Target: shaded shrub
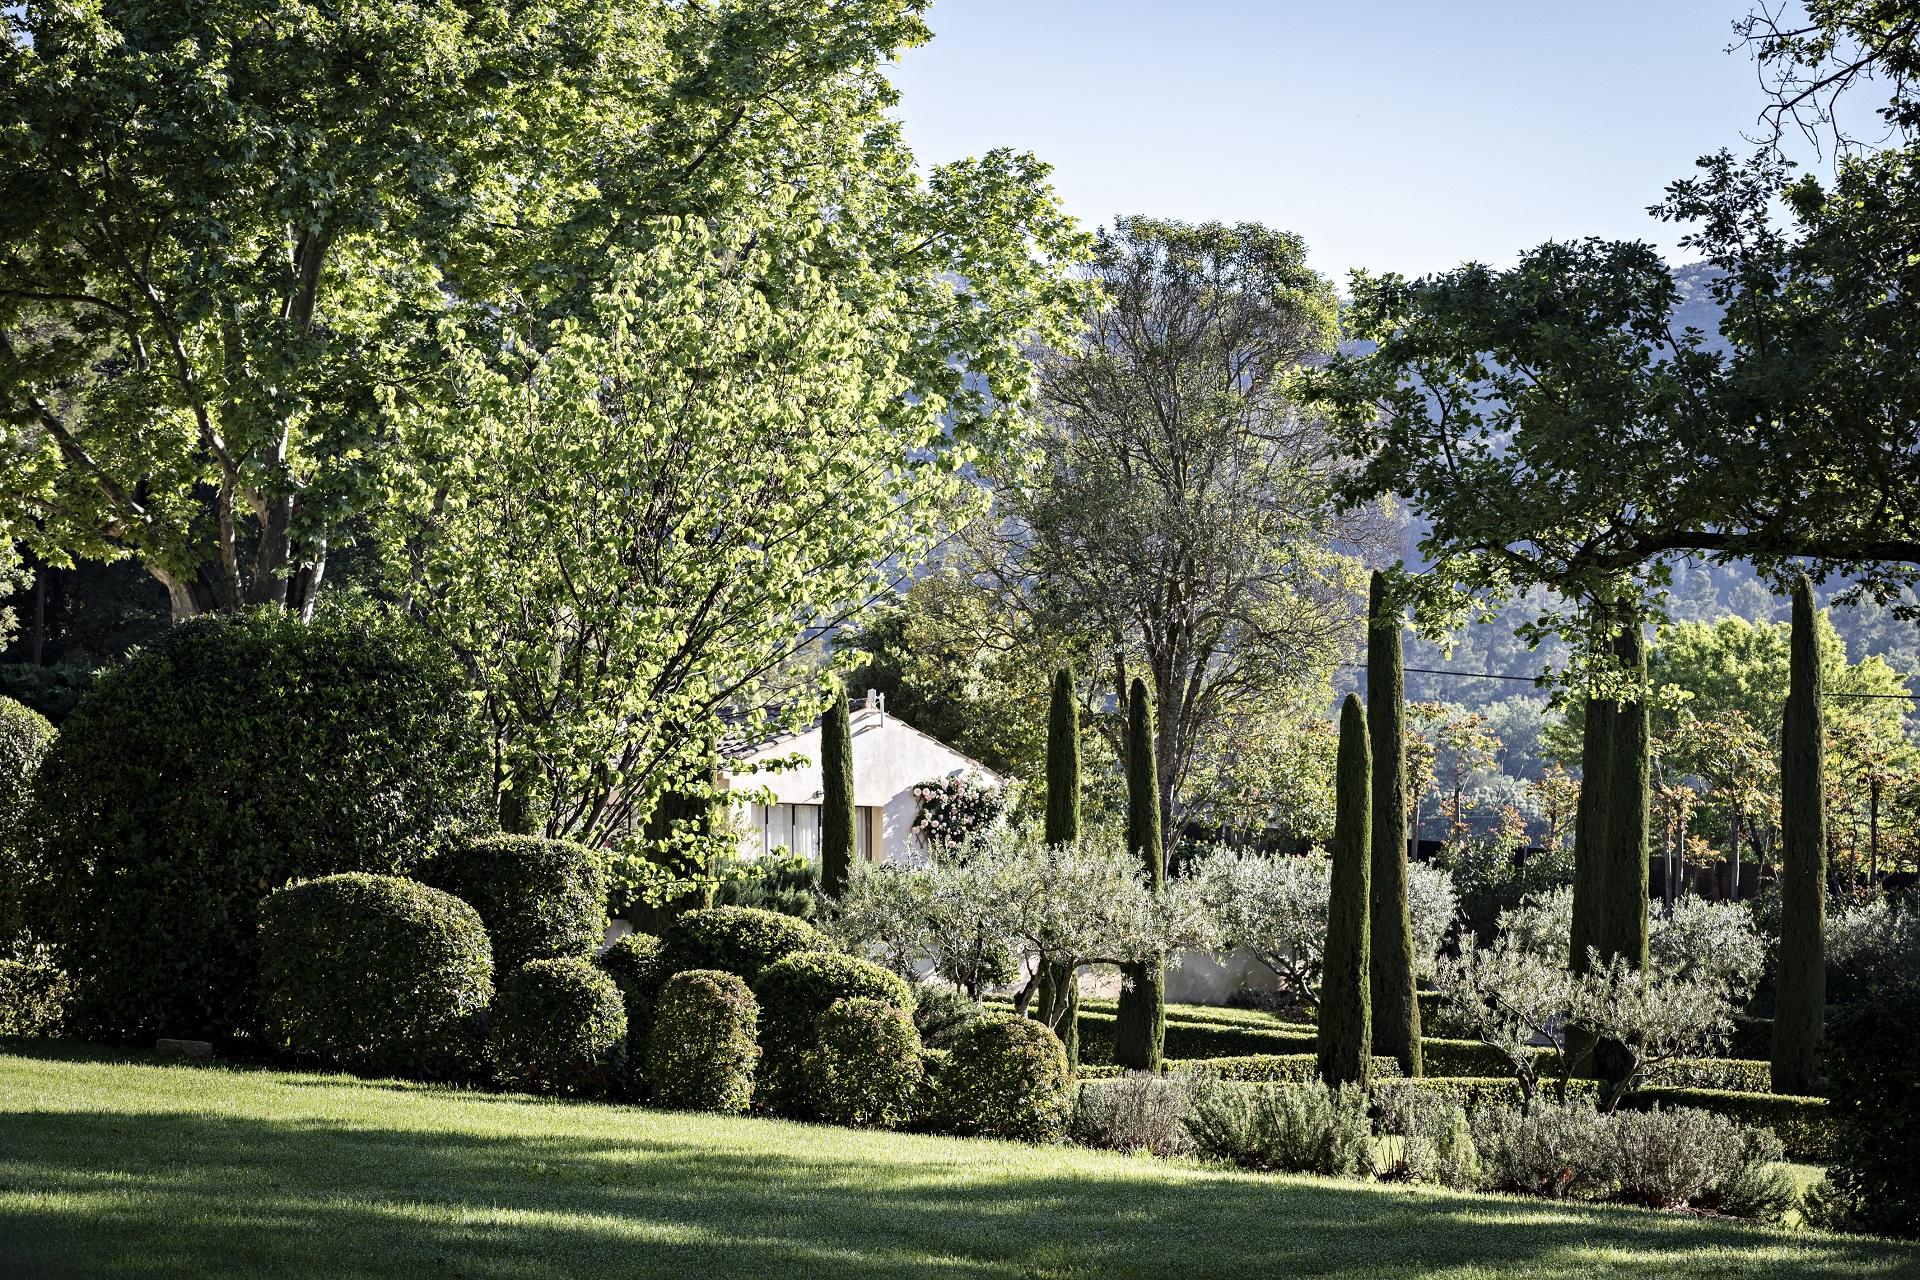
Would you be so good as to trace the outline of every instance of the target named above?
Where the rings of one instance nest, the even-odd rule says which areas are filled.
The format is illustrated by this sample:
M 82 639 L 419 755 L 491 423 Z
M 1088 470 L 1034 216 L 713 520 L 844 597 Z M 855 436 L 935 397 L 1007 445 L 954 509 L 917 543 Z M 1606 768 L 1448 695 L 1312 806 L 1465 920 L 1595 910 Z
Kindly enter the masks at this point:
M 880 1000 L 903 1012 L 912 1008 L 912 991 L 902 978 L 875 964 L 845 953 L 822 950 L 795 952 L 769 964 L 752 985 L 761 1010 L 760 1041 L 763 1052 L 758 1081 L 760 1101 L 778 1112 L 799 1116 L 810 1114 L 810 1072 L 808 1056 L 818 1043 L 816 1022 L 837 1000 L 859 998 Z
M 1365 1091 L 1352 1084 L 1333 1089 L 1320 1082 L 1300 1085 L 1261 1085 L 1222 1081 L 1204 1075 L 1188 1076 L 1190 1100 L 1186 1126 L 1198 1152 L 1250 1168 L 1353 1176 L 1373 1171 L 1372 1132 Z
M 22 959 L 0 959 L 0 1036 L 44 1037 L 58 1035 L 63 1027 L 69 987 L 66 977 L 44 954 L 34 954 Z
M 1711 1112 L 1748 1125 L 1766 1128 L 1780 1138 L 1790 1159 L 1820 1161 L 1835 1155 L 1837 1144 L 1831 1110 L 1827 1099 L 1723 1090 L 1676 1088 L 1651 1088 L 1633 1091 L 1623 1100 L 1623 1106 L 1634 1109 L 1686 1107 Z
M 1827 1070 L 1831 1102 L 1833 1168 L 1829 1172 L 1833 1217 L 1844 1218 L 1872 1230 L 1901 1235 L 1920 1235 L 1920 1167 L 1915 1164 L 1915 1146 L 1920 1140 L 1920 979 L 1910 977 L 1880 987 L 1833 1019 L 1827 1031 Z
M 630 1052 L 630 1066 L 641 1067 L 641 1054 L 652 1023 L 659 990 L 669 976 L 664 968 L 663 948 L 660 939 L 648 933 L 634 932 L 618 938 L 595 958 L 595 964 L 613 980 L 623 999 L 627 1021 L 627 1040 Z
M 1416 1182 L 1437 1184 L 1465 1190 L 1478 1186 L 1482 1175 L 1478 1151 L 1473 1139 L 1467 1108 L 1446 1093 L 1413 1088 L 1376 1092 L 1380 1132 L 1401 1139 L 1398 1158 L 1390 1168 L 1381 1171 L 1384 1176 L 1395 1176 Z
M 809 923 L 779 913 L 743 907 L 720 907 L 689 912 L 675 920 L 663 934 L 663 964 L 669 974 L 691 969 L 714 969 L 736 974 L 751 986 L 757 983 L 764 968 L 795 952 L 831 950 L 831 941 Z
M 1496 1102 L 1478 1108 L 1472 1115 L 1473 1137 L 1489 1187 L 1554 1198 L 1601 1194 L 1606 1190 L 1609 1157 L 1605 1120 L 1588 1097 L 1576 1097 L 1563 1104 L 1542 1102 L 1529 1109 Z
M 687 970 L 673 974 L 662 987 L 648 1044 L 646 1075 L 652 1100 L 663 1106 L 699 1111 L 740 1112 L 747 1109 L 753 1096 L 754 1074 L 760 1053 L 755 1037 L 759 1008 L 750 990 L 738 975 L 718 970 Z
M 1155 1155 L 1171 1157 L 1191 1154 L 1196 1149 L 1185 1124 L 1189 1109 L 1188 1082 L 1178 1077 L 1163 1077 L 1143 1072 L 1128 1072 L 1112 1078 L 1084 1082 L 1079 1085 L 1069 1136 L 1084 1145 L 1123 1151 L 1145 1150 Z
M 465 842 L 436 856 L 425 865 L 419 878 L 468 902 L 479 912 L 493 942 L 496 966 L 504 973 L 535 959 L 588 956 L 600 942 L 606 927 L 607 878 L 602 854 L 579 843 L 519 835 L 491 835 Z
M 949 1046 L 965 1028 L 982 1015 L 981 1005 L 959 989 L 942 985 L 922 985 L 914 988 L 915 1004 L 912 1012 L 914 1023 L 926 1048 L 944 1048 Z
M 815 1022 L 815 1045 L 805 1056 L 809 1111 L 819 1119 L 832 1123 L 864 1127 L 898 1128 L 914 1118 L 924 1091 L 926 1074 L 920 1040 L 909 1017 L 894 1003 L 869 997 L 853 997 L 835 1001 Z
M 971 1024 L 955 1039 L 944 1063 L 938 1067 L 934 1088 L 937 1127 L 946 1132 L 1040 1142 L 1056 1141 L 1065 1135 L 1073 1104 L 1071 1077 L 1060 1038 L 1037 1021 L 989 1012 Z
M 0 695 L 0 957 L 22 943 L 26 929 L 26 907 L 20 897 L 28 871 L 22 846 L 29 829 L 28 804 L 42 759 L 55 738 L 55 729 L 43 715 L 12 699 Z
M 490 1013 L 488 1055 L 500 1082 L 530 1091 L 598 1096 L 612 1091 L 621 1081 L 624 1069 L 627 1028 L 623 999 L 611 978 L 589 962 L 572 956 L 531 961 L 505 975 Z
M 1623 1112 L 1608 1118 L 1604 1147 L 1605 1179 L 1612 1184 L 1610 1198 L 1657 1208 L 1704 1207 L 1746 1217 L 1779 1217 L 1794 1200 L 1793 1186 L 1777 1164 L 1784 1154 L 1780 1142 L 1771 1134 L 1707 1112 L 1685 1108 L 1670 1110 L 1656 1108 L 1643 1112 Z
M 441 891 L 398 877 L 345 873 L 296 884 L 271 893 L 260 908 L 260 1020 L 267 1043 L 280 1051 L 357 1071 L 434 1076 L 464 1072 L 478 1059 L 480 1018 L 493 993 L 491 951 L 480 917 L 469 904 Z
M 94 682 L 45 757 L 35 798 L 44 839 L 34 842 L 34 919 L 75 983 L 76 1014 L 90 1035 L 137 1040 L 157 1034 L 220 1038 L 251 1025 L 260 999 L 259 905 L 264 894 L 296 878 L 346 871 L 407 874 L 448 837 L 476 827 L 484 813 L 488 772 L 462 671 L 415 627 L 358 613 L 326 612 L 307 624 L 279 609 L 191 620 Z

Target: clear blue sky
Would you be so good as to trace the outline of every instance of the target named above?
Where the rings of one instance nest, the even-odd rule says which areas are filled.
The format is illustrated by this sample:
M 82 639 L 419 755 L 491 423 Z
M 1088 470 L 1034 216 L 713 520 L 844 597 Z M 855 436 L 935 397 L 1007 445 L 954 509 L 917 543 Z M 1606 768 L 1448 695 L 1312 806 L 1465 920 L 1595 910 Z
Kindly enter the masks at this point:
M 1124 213 L 1267 223 L 1303 234 L 1315 266 L 1342 281 L 1351 266 L 1420 273 L 1475 259 L 1501 263 L 1542 240 L 1594 235 L 1652 240 L 1678 261 L 1674 229 L 1644 214 L 1670 179 L 1690 173 L 1695 156 L 1726 146 L 1745 154 L 1763 99 L 1746 52 L 1726 52 L 1748 0 L 1612 0 L 1599 6 L 1562 0 L 1331 0 L 938 0 L 930 14 L 935 40 L 906 54 L 894 72 L 906 136 L 922 162 L 940 162 L 1003 145 L 1031 150 L 1055 166 L 1055 182 L 1071 212 L 1091 225 Z

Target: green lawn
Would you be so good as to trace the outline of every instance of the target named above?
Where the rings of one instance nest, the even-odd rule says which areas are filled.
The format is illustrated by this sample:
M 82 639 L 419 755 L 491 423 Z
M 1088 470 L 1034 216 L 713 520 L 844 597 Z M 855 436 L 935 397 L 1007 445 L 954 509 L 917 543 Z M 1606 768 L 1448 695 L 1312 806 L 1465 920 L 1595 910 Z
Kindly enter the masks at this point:
M 581 1276 L 986 1277 L 1474 1276 L 1919 1276 L 1920 1247 L 1776 1232 L 1678 1216 L 1230 1172 L 1078 1150 L 892 1135 L 447 1091 L 297 1073 L 156 1064 L 148 1057 L 16 1044 L 0 1055 L 0 1277 L 40 1276 L 537 1277 Z

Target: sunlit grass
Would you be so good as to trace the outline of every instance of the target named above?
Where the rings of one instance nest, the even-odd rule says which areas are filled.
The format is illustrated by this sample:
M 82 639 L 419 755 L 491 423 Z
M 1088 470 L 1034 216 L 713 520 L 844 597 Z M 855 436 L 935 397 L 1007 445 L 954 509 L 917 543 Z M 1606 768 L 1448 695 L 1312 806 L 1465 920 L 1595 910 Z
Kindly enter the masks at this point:
M 1768 1230 L 1682 1216 L 1236 1172 L 1079 1150 L 850 1131 L 752 1119 L 725 1119 L 281 1072 L 160 1065 L 143 1056 L 20 1046 L 0 1057 L 0 1276 L 558 1277 L 563 1276 L 1019 1277 L 1520 1276 L 1920 1276 L 1920 1248 Z

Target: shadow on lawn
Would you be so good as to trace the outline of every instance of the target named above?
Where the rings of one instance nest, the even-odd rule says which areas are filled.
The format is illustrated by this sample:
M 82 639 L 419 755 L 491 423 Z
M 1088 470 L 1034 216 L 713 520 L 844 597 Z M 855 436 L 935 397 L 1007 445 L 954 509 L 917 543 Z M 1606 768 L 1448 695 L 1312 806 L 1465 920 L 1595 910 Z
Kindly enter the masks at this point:
M 1612 1263 L 1637 1275 L 1659 1274 L 1697 1249 L 1730 1252 L 1694 1258 L 1702 1273 L 1728 1274 L 1779 1239 L 1727 1224 L 1460 1197 L 1386 1193 L 1329 1183 L 1171 1176 L 1164 1166 L 1107 1162 L 1096 1179 L 1067 1170 L 1056 1180 L 1005 1163 L 1003 1149 L 920 1142 L 869 1161 L 846 1158 L 848 1135 L 821 1131 L 820 1156 L 807 1155 L 809 1130 L 766 1127 L 766 1151 L 744 1127 L 718 1147 L 700 1145 L 684 1125 L 643 1111 L 559 1108 L 556 1128 L 592 1122 L 601 1132 L 508 1136 L 371 1127 L 366 1113 L 281 1122 L 203 1112 L 21 1111 L 0 1115 L 0 1276 L 189 1275 L 483 1277 L 635 1276 L 952 1277 L 1415 1276 L 1460 1269 L 1468 1274 L 1597 1277 Z M 1800 1277 L 1920 1274 L 1920 1254 L 1864 1242 L 1816 1241 L 1784 1265 Z M 394 1125 L 418 1124 L 402 1111 L 406 1090 L 391 1090 Z

